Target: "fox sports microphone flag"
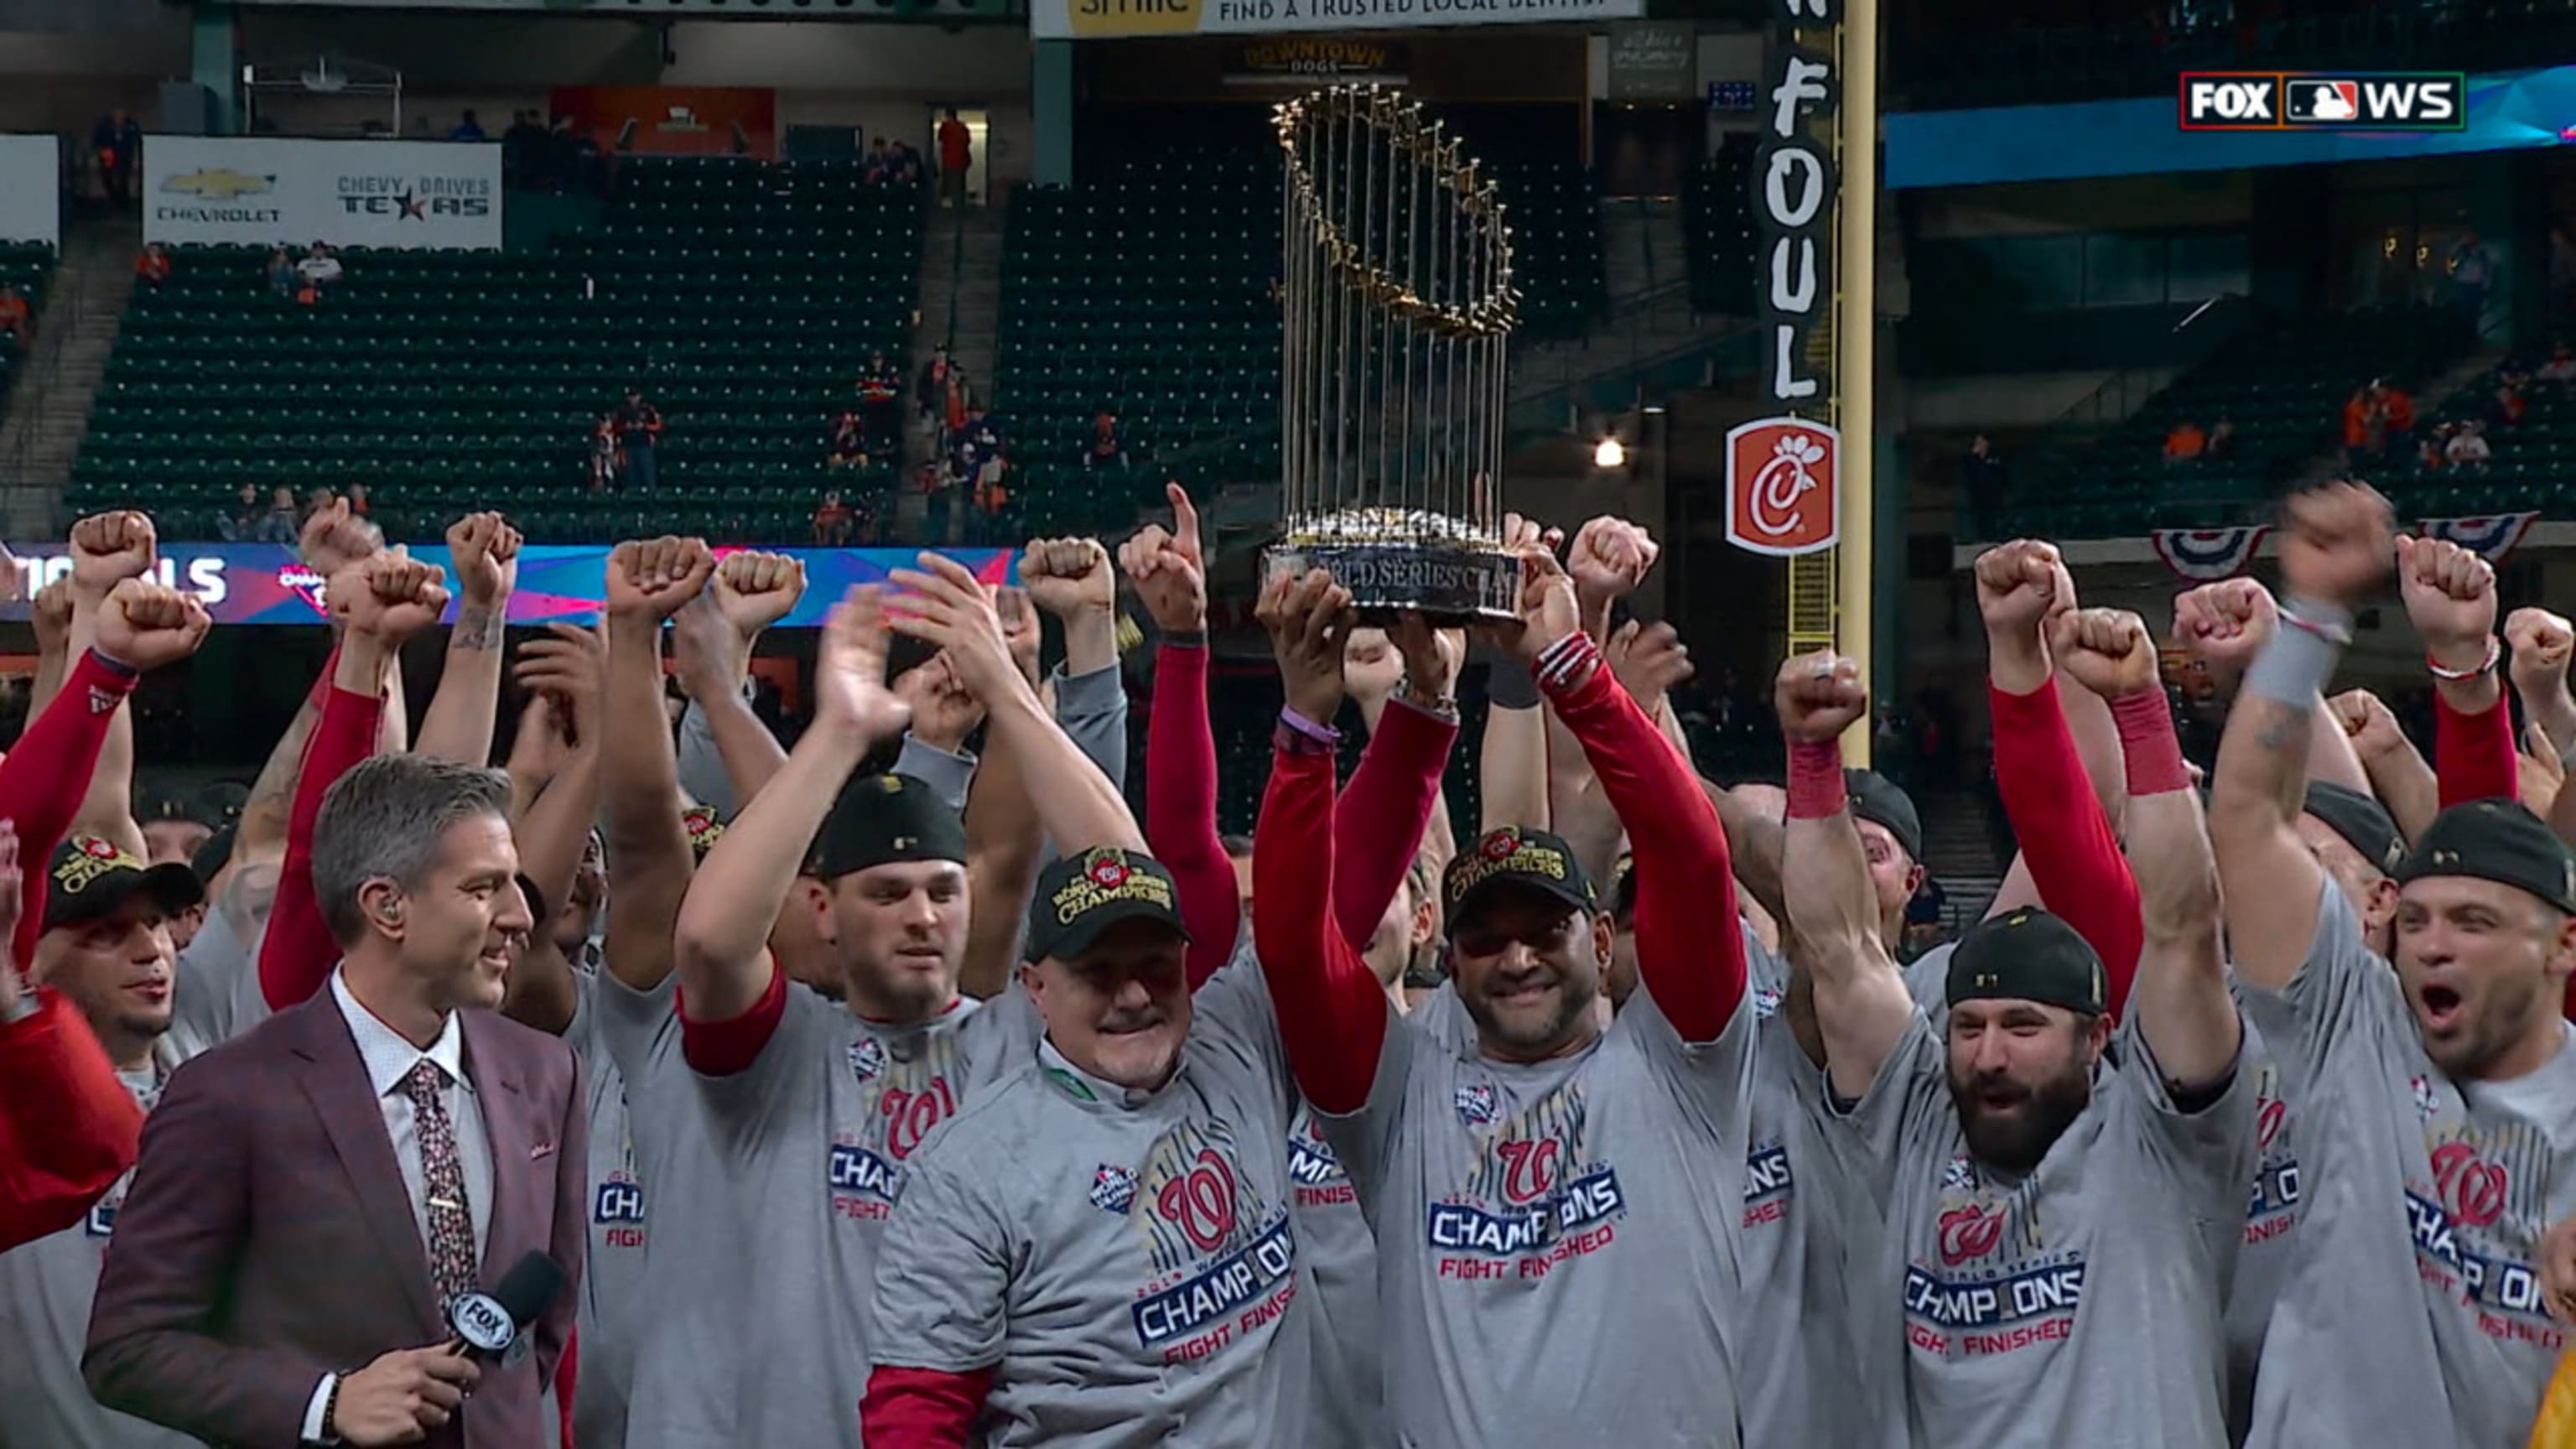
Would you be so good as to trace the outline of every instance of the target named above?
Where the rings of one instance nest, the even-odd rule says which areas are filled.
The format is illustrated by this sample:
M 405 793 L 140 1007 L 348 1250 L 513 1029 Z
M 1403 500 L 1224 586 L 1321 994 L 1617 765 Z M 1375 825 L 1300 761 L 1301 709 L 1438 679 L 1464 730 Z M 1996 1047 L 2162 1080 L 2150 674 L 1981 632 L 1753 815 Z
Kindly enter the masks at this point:
M 2544 1396 L 2529 1442 L 2529 1449 L 2576 1449 L 2576 1350 L 2562 1355 Z

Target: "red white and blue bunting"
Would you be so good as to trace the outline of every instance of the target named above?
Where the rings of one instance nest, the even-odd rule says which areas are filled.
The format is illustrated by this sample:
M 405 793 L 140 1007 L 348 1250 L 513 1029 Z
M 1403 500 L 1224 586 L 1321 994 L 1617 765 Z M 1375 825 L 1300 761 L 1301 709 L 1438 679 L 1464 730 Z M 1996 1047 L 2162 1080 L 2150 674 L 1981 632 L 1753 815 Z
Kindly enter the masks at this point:
M 2208 530 L 2160 529 L 2151 531 L 2151 542 L 2158 557 L 2177 576 L 2192 583 L 2206 583 L 2233 577 L 2245 571 L 2270 528 L 2267 524 Z
M 2445 540 L 2476 552 L 2492 565 L 2499 565 L 2520 542 L 2541 515 L 2535 510 L 2493 515 L 2421 520 L 2421 533 L 2424 537 Z

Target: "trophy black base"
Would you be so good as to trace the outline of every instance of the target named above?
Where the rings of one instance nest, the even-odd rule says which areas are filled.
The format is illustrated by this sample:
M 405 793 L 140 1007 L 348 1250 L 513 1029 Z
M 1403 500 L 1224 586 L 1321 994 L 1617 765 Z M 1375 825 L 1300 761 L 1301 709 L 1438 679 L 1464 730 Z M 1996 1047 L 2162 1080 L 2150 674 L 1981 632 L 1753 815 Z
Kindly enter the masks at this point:
M 1404 613 L 1417 613 L 1438 626 L 1462 626 L 1517 617 L 1521 575 L 1519 559 L 1499 550 L 1443 540 L 1325 541 L 1281 543 L 1264 552 L 1263 586 L 1282 575 L 1298 576 L 1320 567 L 1351 592 L 1358 612 L 1370 624 L 1385 624 Z

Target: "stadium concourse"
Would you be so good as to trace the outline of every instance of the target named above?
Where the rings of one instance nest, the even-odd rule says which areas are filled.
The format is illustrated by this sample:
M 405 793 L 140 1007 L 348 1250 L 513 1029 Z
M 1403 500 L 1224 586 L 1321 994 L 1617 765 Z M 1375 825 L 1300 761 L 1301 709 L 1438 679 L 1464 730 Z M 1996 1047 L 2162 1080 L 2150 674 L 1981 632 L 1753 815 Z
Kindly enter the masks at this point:
M 2576 1449 L 2576 688 L 2576 168 L 2540 117 L 2576 102 L 2576 0 L 2101 12 L 2068 1 L 1751 9 L 1685 0 L 1350 7 L 1101 7 L 1061 0 L 112 1 L 0 16 L 0 1076 L 0 1449 L 332 1444 L 664 1449 L 770 1446 L 2264 1445 Z M 1441 600 L 1268 562 L 1323 503 L 1397 517 L 1416 500 L 1472 517 L 1507 590 L 1471 629 Z M 2248 98 L 2370 75 L 2457 96 L 2451 121 L 2188 128 L 2192 75 Z M 1444 472 L 1407 363 L 1510 321 L 1509 369 L 1455 414 L 1481 461 Z M 1508 273 L 1451 242 L 1508 226 Z M 1320 278 L 1360 321 L 1315 334 Z M 1320 347 L 1359 401 L 1313 395 Z

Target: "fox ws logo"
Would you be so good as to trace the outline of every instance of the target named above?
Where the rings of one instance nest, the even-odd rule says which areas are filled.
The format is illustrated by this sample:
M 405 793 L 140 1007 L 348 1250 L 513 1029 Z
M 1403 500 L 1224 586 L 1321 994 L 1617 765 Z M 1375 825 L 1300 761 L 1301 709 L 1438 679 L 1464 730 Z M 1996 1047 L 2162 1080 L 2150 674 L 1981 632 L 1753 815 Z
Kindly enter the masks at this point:
M 1138 1175 L 1132 1168 L 1102 1163 L 1097 1168 L 1087 1196 L 1091 1204 L 1103 1211 L 1122 1216 L 1130 1213 L 1137 1195 Z

